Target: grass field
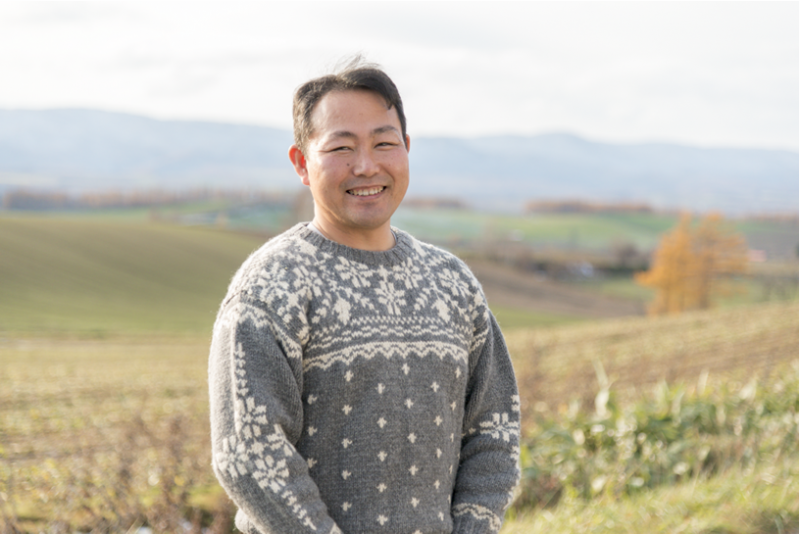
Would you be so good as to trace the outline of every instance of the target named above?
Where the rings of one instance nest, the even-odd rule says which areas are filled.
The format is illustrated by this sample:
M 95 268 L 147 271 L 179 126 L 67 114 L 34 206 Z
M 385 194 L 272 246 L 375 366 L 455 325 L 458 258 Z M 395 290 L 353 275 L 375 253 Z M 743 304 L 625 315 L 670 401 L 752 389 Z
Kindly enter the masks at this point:
M 188 227 L 151 221 L 131 211 L 128 216 L 28 216 L 0 216 L 0 300 L 0 335 L 23 335 L 27 332 L 39 335 L 98 338 L 180 332 L 188 335 L 209 332 L 218 306 L 232 275 L 247 255 L 263 243 L 267 235 L 237 233 L 206 226 Z M 544 326 L 587 319 L 582 305 L 559 309 L 564 300 L 559 292 L 541 293 L 556 286 L 539 283 L 528 298 L 523 291 L 512 291 L 516 298 L 509 302 L 503 295 L 495 302 L 495 284 L 490 277 L 482 281 L 499 320 L 504 327 Z
M 208 336 L 181 336 L 176 338 L 115 340 L 6 339 L 0 346 L 0 507 L 0 516 L 23 531 L 36 532 L 46 527 L 89 531 L 103 524 L 120 533 L 134 523 L 159 526 L 165 531 L 187 518 L 205 526 L 229 519 L 230 507 L 215 482 L 209 466 L 206 366 Z M 792 409 L 785 413 L 789 418 L 788 450 L 771 449 L 751 464 L 733 466 L 715 476 L 702 475 L 695 479 L 642 492 L 628 498 L 603 493 L 590 500 L 567 492 L 558 506 L 535 512 L 525 507 L 516 509 L 504 532 L 616 532 L 788 532 L 797 522 L 797 409 L 796 396 L 797 304 L 742 309 L 739 318 L 724 310 L 668 319 L 629 319 L 550 328 L 538 332 L 514 331 L 507 336 L 521 385 L 525 421 L 523 426 L 528 444 L 541 438 L 547 416 L 554 421 L 591 421 L 598 384 L 596 362 L 605 368 L 618 406 L 636 406 L 662 380 L 693 385 L 708 370 L 708 384 L 729 384 L 736 400 L 753 376 L 764 389 L 789 378 Z M 729 529 L 733 510 L 748 520 Z M 704 439 L 733 440 L 733 433 Z
M 206 228 L 195 228 L 127 220 L 88 218 L 1 217 L 0 222 L 0 317 L 0 334 L 34 332 L 38 335 L 63 335 L 87 337 L 180 332 L 190 334 L 210 331 L 218 306 L 232 275 L 247 255 L 263 243 L 264 237 L 228 233 Z
M 507 336 L 508 345 L 517 362 L 517 380 L 527 393 L 522 403 L 522 410 L 531 424 L 537 411 L 556 410 L 570 399 L 579 398 L 587 405 L 592 405 L 599 386 L 594 362 L 601 362 L 606 375 L 620 395 L 636 398 L 653 385 L 663 380 L 669 382 L 695 382 L 702 373 L 717 374 L 743 382 L 771 371 L 779 364 L 796 360 L 798 347 L 798 316 L 797 303 L 791 302 L 728 308 L 661 318 L 642 317 L 599 321 L 565 326 L 551 329 L 522 329 L 509 332 Z
M 160 532 L 176 532 L 181 521 L 192 517 L 190 512 L 202 509 L 206 515 L 224 512 L 226 503 L 216 504 L 220 493 L 210 469 L 206 375 L 207 337 L 149 341 L 139 338 L 130 342 L 86 340 L 6 340 L 0 348 L 0 477 L 0 518 L 6 519 L 4 532 L 49 530 L 122 532 L 145 522 Z
M 531 215 L 490 213 L 463 209 L 426 209 L 400 206 L 392 220 L 393 224 L 424 240 L 444 244 L 466 241 L 522 241 L 539 248 L 553 247 L 557 248 L 599 250 L 622 244 L 631 244 L 643 251 L 651 250 L 657 245 L 661 235 L 676 225 L 679 215 L 670 213 L 536 214 Z M 138 207 L 85 210 L 69 212 L 40 212 L 37 217 L 109 219 L 131 222 L 145 222 L 155 217 L 197 225 L 217 225 L 223 221 L 226 228 L 276 234 L 292 224 L 295 219 L 289 206 L 274 204 L 239 205 L 228 198 L 148 208 Z M 728 221 L 731 229 L 746 236 L 750 248 L 765 249 L 771 258 L 796 259 L 798 248 L 798 228 L 796 220 L 734 219 Z
M 261 244 L 265 237 L 151 223 L 143 219 L 0 217 L 0 354 L 0 532 L 128 532 L 146 524 L 156 532 L 230 533 L 232 508 L 210 471 L 206 367 L 211 324 L 230 277 L 247 254 Z M 798 518 L 798 307 L 796 301 L 730 307 L 663 318 L 636 317 L 590 321 L 499 307 L 495 310 L 504 327 L 522 392 L 524 484 L 502 534 L 537 532 L 578 532 L 797 533 Z
M 638 534 L 643 532 L 717 534 L 774 533 L 784 534 L 797 533 L 797 471 L 786 471 L 762 469 L 757 472 L 733 469 L 720 476 L 701 480 L 693 480 L 663 487 L 622 500 L 615 496 L 602 496 L 590 502 L 574 497 L 566 497 L 555 510 L 543 510 L 519 514 L 507 523 L 502 534 L 528 534 L 532 533 L 571 534 L 578 532 L 596 534 Z M 774 473 L 783 474 L 785 478 L 778 478 Z
M 263 243 L 267 235 L 236 233 L 211 227 L 187 227 L 150 221 L 131 212 L 129 217 L 74 216 L 68 217 L 0 216 L 0 305 L 0 333 L 48 335 L 86 338 L 180 332 L 190 334 L 209 332 L 220 300 L 232 275 L 247 255 Z M 628 279 L 602 279 L 573 285 L 573 289 L 535 281 L 489 266 L 488 270 L 476 265 L 477 271 L 500 323 L 504 328 L 539 327 L 578 321 L 607 314 L 613 316 L 637 313 L 653 293 Z M 729 299 L 732 304 L 765 301 L 762 287 L 756 283 L 742 285 L 746 291 Z M 781 299 L 797 298 L 797 284 Z M 615 297 L 617 301 L 602 301 L 606 296 Z M 502 288 L 512 282 L 518 286 Z
M 629 243 L 644 251 L 651 250 L 657 245 L 662 234 L 674 227 L 678 220 L 678 214 L 648 213 L 563 214 L 506 215 L 450 209 L 431 210 L 400 207 L 393 220 L 394 224 L 423 239 L 444 243 L 466 240 L 518 240 L 540 247 L 552 246 L 562 248 L 599 250 L 623 243 Z M 771 254 L 793 258 L 797 257 L 798 230 L 796 221 L 752 220 L 730 220 L 730 228 L 746 237 L 751 248 L 768 249 Z
M 400 209 L 393 220 L 394 224 L 424 238 L 439 241 L 454 239 L 508 239 L 513 234 L 515 239 L 545 245 L 571 246 L 575 248 L 601 248 L 612 244 L 622 239 L 646 250 L 657 244 L 658 236 L 672 227 L 678 219 L 672 215 L 636 214 L 553 214 L 524 216 L 483 213 L 464 210 L 442 210 Z

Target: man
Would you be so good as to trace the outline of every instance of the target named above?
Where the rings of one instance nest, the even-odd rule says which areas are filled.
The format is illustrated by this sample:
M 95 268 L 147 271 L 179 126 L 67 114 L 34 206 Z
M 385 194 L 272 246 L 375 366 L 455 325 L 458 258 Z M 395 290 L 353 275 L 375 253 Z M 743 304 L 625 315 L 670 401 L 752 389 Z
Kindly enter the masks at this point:
M 316 206 L 312 223 L 301 223 L 266 243 L 247 260 L 233 278 L 215 324 L 209 364 L 213 466 L 218 479 L 239 508 L 235 525 L 245 533 L 387 533 L 418 534 L 498 532 L 518 478 L 519 398 L 505 343 L 477 282 L 462 261 L 391 226 L 389 220 L 405 195 L 409 179 L 408 152 L 410 144 L 401 99 L 393 82 L 379 68 L 353 64 L 337 74 L 311 80 L 297 90 L 293 105 L 295 142 L 288 154 L 303 183 L 309 186 Z

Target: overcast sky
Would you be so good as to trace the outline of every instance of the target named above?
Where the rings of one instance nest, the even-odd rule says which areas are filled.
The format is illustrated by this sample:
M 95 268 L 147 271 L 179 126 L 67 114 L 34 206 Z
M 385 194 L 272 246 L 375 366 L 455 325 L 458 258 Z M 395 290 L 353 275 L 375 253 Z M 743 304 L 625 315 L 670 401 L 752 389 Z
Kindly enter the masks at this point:
M 61 2 L 0 2 L 0 108 L 85 107 L 139 113 L 159 118 L 207 119 L 291 128 L 291 96 L 294 88 L 310 77 L 326 73 L 340 58 L 358 52 L 383 66 L 396 82 L 404 99 L 411 135 L 465 136 L 570 132 L 595 140 L 615 142 L 667 141 L 698 145 L 798 149 L 800 44 L 799 2 L 627 2 L 510 2 L 323 2 Z

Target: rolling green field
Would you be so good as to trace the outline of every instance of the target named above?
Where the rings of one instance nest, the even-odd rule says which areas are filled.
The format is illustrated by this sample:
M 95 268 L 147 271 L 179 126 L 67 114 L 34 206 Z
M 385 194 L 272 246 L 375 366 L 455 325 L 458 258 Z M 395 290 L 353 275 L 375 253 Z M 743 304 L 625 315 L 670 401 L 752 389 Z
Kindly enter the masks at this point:
M 549 247 L 596 250 L 605 249 L 623 243 L 631 244 L 644 251 L 651 250 L 656 247 L 662 234 L 671 229 L 679 219 L 679 214 L 653 213 L 544 214 L 522 215 L 503 215 L 465 210 L 445 209 L 432 210 L 401 207 L 393 218 L 393 224 L 410 232 L 421 239 L 443 243 L 456 242 L 460 240 L 521 241 L 540 247 Z M 731 230 L 744 234 L 752 248 L 769 248 L 796 259 L 798 229 L 796 221 L 756 220 L 729 220 Z
M 96 337 L 180 332 L 190 334 L 209 332 L 218 306 L 232 275 L 244 259 L 267 239 L 267 234 L 232 232 L 212 226 L 182 226 L 149 220 L 144 211 L 136 209 L 78 215 L 2 215 L 0 221 L 0 333 Z M 568 231 L 571 220 L 601 235 L 628 235 L 638 224 L 653 239 L 672 222 L 667 219 L 638 220 L 630 217 L 607 218 L 605 226 L 598 223 L 604 218 L 562 218 L 556 221 L 555 215 L 549 223 L 538 219 L 507 218 L 498 220 L 509 227 L 523 223 L 545 236 Z M 544 326 L 576 321 L 583 317 L 506 306 L 499 302 L 495 310 L 502 325 L 510 327 Z M 636 285 L 631 279 L 613 278 L 585 282 L 576 286 L 588 291 L 644 303 L 653 294 L 650 290 Z M 457 212 L 439 212 L 436 216 L 466 236 L 471 225 L 489 224 L 483 215 Z M 743 291 L 726 300 L 730 303 L 748 303 L 775 299 L 758 282 L 742 285 Z M 425 219 L 435 212 L 415 213 L 404 227 L 429 231 L 440 223 Z M 784 300 L 797 298 L 797 284 L 777 296 Z
M 105 218 L 0 217 L 0 317 L 0 333 L 102 337 L 112 335 L 151 335 L 155 333 L 209 333 L 218 307 L 231 277 L 243 260 L 266 239 L 262 236 L 248 236 L 209 229 Z
M 421 239 L 445 245 L 467 241 L 521 241 L 540 248 L 552 247 L 579 250 L 600 250 L 622 244 L 631 244 L 643 251 L 653 250 L 662 234 L 674 227 L 680 216 L 676 213 L 650 213 L 504 214 L 447 208 L 434 209 L 401 206 L 392 218 L 392 223 Z M 39 212 L 36 217 L 92 219 L 144 222 L 157 218 L 191 225 L 222 226 L 231 229 L 276 234 L 294 223 L 296 217 L 288 205 L 270 204 L 240 205 L 228 198 L 147 208 L 139 207 L 56 212 Z M 751 248 L 766 249 L 771 253 L 796 260 L 798 248 L 798 229 L 796 220 L 758 219 L 729 219 L 729 228 L 744 235 Z
M 185 335 L 208 334 L 230 278 L 245 258 L 267 239 L 268 235 L 233 232 L 206 226 L 187 227 L 152 221 L 131 210 L 126 217 L 119 211 L 113 216 L 0 216 L 0 298 L 0 335 L 25 335 L 94 338 L 180 333 Z M 501 324 L 510 328 L 551 325 L 579 321 L 581 317 L 497 305 L 494 310 Z
M 211 324 L 232 273 L 266 237 L 149 222 L 145 217 L 1 217 L 0 227 L 0 532 L 131 532 L 146 524 L 156 532 L 188 531 L 211 534 L 231 532 L 232 506 L 216 483 L 210 468 L 206 367 Z M 498 310 L 521 387 L 523 422 L 523 478 L 517 503 L 510 510 L 503 534 L 538 532 L 577 532 L 798 533 L 798 304 L 793 300 L 730 307 L 663 318 L 638 317 L 580 322 L 517 310 Z
M 510 216 L 455 210 L 410 210 L 398 210 L 393 221 L 396 225 L 424 238 L 445 241 L 449 239 L 507 239 L 514 234 L 515 239 L 541 244 L 568 245 L 577 248 L 599 248 L 611 245 L 616 241 L 624 240 L 646 249 L 657 244 L 658 236 L 672 227 L 677 219 L 672 215 L 626 214 L 592 215 L 586 214 L 556 214 L 524 216 Z

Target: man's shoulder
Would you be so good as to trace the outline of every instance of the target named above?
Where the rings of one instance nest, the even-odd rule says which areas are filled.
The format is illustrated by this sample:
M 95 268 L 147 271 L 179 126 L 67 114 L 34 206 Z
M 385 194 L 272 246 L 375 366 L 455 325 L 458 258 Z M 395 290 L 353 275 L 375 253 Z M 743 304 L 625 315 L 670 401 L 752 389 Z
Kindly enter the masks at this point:
M 310 231 L 301 223 L 270 239 L 252 253 L 243 263 L 234 276 L 228 290 L 229 295 L 250 289 L 253 285 L 263 285 L 273 278 L 272 274 L 284 272 L 294 268 L 297 264 L 301 262 L 304 255 L 313 255 L 313 246 L 304 239 L 305 234 Z
M 420 240 L 403 230 L 393 227 L 393 231 L 400 235 L 407 237 L 412 247 L 417 253 L 421 260 L 427 262 L 444 262 L 456 264 L 468 269 L 465 263 L 453 253 L 436 245 Z
M 444 269 L 457 272 L 478 282 L 474 275 L 466 263 L 460 258 L 453 253 L 437 246 L 417 239 L 406 232 L 395 228 L 396 232 L 405 234 L 408 238 L 412 245 L 413 250 L 415 251 L 419 261 L 423 263 L 428 267 L 434 269 Z

